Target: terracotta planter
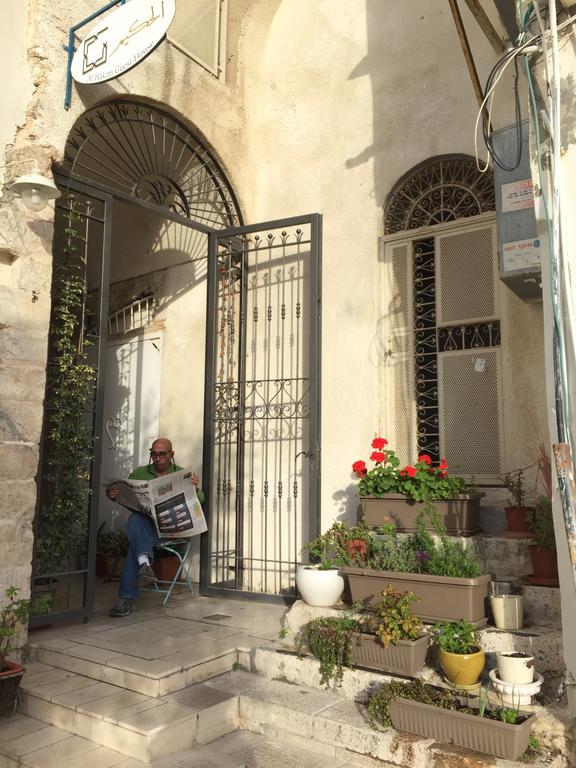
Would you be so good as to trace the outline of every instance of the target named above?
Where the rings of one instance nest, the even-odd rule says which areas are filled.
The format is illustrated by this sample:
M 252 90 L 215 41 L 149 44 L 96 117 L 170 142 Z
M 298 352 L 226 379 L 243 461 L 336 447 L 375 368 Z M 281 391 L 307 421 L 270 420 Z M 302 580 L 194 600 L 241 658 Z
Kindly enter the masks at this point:
M 0 716 L 7 716 L 14 713 L 18 689 L 24 672 L 24 667 L 14 662 L 6 661 L 4 670 L 0 672 Z
M 507 526 L 504 536 L 508 538 L 531 538 L 533 534 L 528 524 L 528 515 L 533 509 L 533 507 L 521 507 L 515 506 L 513 507 L 505 507 L 506 520 Z
M 468 687 L 476 685 L 483 670 L 485 665 L 485 655 L 483 650 L 479 649 L 475 652 L 466 654 L 457 654 L 448 652 L 439 648 L 438 655 L 438 659 L 441 667 L 445 675 L 449 682 L 456 686 Z
M 527 748 L 531 727 L 536 715 L 525 712 L 518 713 L 526 718 L 522 723 L 514 725 L 476 715 L 444 709 L 412 700 L 397 698 L 390 704 L 390 714 L 393 727 L 398 730 L 429 738 L 510 760 L 517 760 Z
M 362 513 L 367 526 L 371 528 L 376 528 L 386 524 L 393 523 L 399 532 L 410 532 L 415 529 L 417 516 L 420 512 L 425 510 L 425 503 L 417 502 L 400 494 L 386 494 L 383 498 L 361 497 Z M 480 500 L 483 494 L 460 494 L 453 499 L 435 502 L 437 512 L 440 520 L 449 534 L 468 536 L 479 532 L 479 516 Z
M 462 578 L 437 576 L 426 574 L 405 573 L 346 567 L 341 569 L 341 573 L 348 578 L 352 603 L 362 602 L 367 605 L 375 605 L 381 592 L 390 584 L 401 592 L 412 591 L 421 601 L 413 603 L 412 612 L 426 622 L 465 619 L 477 627 L 486 625 L 485 602 L 488 595 L 488 586 L 491 579 L 490 575 L 483 575 L 473 578 Z
M 402 640 L 396 645 L 390 645 L 385 649 L 374 635 L 362 633 L 353 633 L 351 647 L 353 664 L 370 669 L 411 677 L 416 676 L 424 666 L 430 638 L 426 635 L 416 640 Z
M 555 549 L 547 547 L 542 547 L 535 545 L 529 545 L 528 550 L 533 570 L 533 574 L 525 578 L 527 583 L 544 586 L 558 586 L 559 582 L 557 558 L 557 554 Z

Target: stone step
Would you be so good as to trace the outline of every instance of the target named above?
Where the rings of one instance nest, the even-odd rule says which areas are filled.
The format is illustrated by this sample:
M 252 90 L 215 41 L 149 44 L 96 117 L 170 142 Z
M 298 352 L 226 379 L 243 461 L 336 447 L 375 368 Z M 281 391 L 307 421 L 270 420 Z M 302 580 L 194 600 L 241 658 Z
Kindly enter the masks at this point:
M 238 704 L 235 696 L 197 685 L 185 690 L 162 697 L 152 697 L 72 672 L 38 663 L 29 664 L 22 682 L 19 708 L 22 713 L 104 746 L 146 762 L 162 756 L 190 748 L 193 744 L 206 743 L 238 727 Z
M 288 766 L 302 768 L 365 768 L 366 762 L 360 758 L 352 760 L 349 753 L 340 759 L 330 754 L 320 754 L 316 751 L 291 744 L 284 740 L 280 741 L 247 731 L 237 731 L 219 738 L 206 746 L 197 746 L 192 749 L 148 763 L 143 762 L 76 736 L 19 714 L 0 722 L 0 767 L 5 768 L 233 768 L 284 768 Z M 379 762 L 377 768 L 392 768 L 392 764 Z M 47 747 L 37 748 L 41 743 L 50 743 Z
M 294 682 L 288 666 L 280 661 L 275 678 L 237 671 L 207 682 L 206 686 L 238 695 L 240 724 L 243 728 L 288 743 L 314 749 L 321 754 L 329 754 L 339 759 L 347 754 L 353 759 L 373 768 L 383 763 L 404 768 L 437 768 L 441 766 L 475 766 L 479 768 L 514 767 L 519 768 L 526 763 L 504 761 L 396 731 L 392 728 L 381 731 L 372 730 L 367 721 L 365 705 L 345 698 L 332 691 L 320 690 Z M 547 739 L 533 765 L 563 768 L 573 765 L 573 755 L 566 755 L 564 742 L 559 748 L 562 730 L 567 726 L 567 718 L 555 720 L 556 729 L 553 733 L 549 721 L 550 713 L 539 712 L 546 724 L 541 728 L 539 719 L 534 729 L 537 736 L 545 735 Z M 256 654 L 256 666 L 263 660 L 257 658 L 263 649 L 257 649 Z M 302 667 L 308 661 L 291 658 Z M 276 652 L 278 658 L 284 655 Z
M 553 626 L 530 625 L 520 630 L 512 631 L 503 631 L 490 626 L 480 631 L 481 643 L 487 654 L 487 673 L 496 666 L 495 655 L 497 651 L 514 651 L 529 652 L 535 656 L 535 667 L 538 672 L 554 680 L 563 676 L 565 671 L 561 630 Z M 322 608 L 310 606 L 300 599 L 295 602 L 283 617 L 284 636 L 282 641 L 283 647 L 287 650 L 293 649 L 296 637 L 301 627 L 313 619 L 322 616 L 339 616 L 342 611 L 336 608 Z M 427 658 L 427 664 L 437 668 L 434 659 L 434 655 L 431 648 Z M 530 590 L 542 589 L 550 593 L 548 589 L 531 587 Z M 423 677 L 430 676 L 425 671 Z
M 122 752 L 99 745 L 93 741 L 75 735 L 70 732 L 22 714 L 16 714 L 10 717 L 0 720 L 0 767 L 5 768 L 87 768 L 148 768 L 148 764 L 134 758 L 128 758 Z
M 175 658 L 169 661 L 159 658 L 151 659 L 122 654 L 117 647 L 108 649 L 89 644 L 90 636 L 78 635 L 86 638 L 87 642 L 65 640 L 60 638 L 34 639 L 29 643 L 28 650 L 31 659 L 56 668 L 81 675 L 131 691 L 154 697 L 163 696 L 232 669 L 237 664 L 249 664 L 249 652 L 232 649 L 219 649 L 215 647 L 199 655 L 193 653 L 194 649 L 189 653 L 175 654 Z

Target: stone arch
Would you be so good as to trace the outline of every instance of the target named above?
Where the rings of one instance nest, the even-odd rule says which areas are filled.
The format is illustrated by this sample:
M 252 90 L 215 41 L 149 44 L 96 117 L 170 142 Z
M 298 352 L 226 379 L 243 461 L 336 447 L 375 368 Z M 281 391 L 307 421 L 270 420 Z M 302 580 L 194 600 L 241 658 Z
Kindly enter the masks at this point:
M 179 119 L 165 109 L 152 104 L 124 99 L 100 104 L 89 109 L 78 118 L 67 139 L 61 169 L 66 175 L 117 190 L 134 198 L 151 202 L 216 229 L 236 226 L 242 223 L 242 217 L 234 191 L 215 155 L 198 136 Z
M 474 158 L 466 155 L 450 154 L 431 158 L 415 166 L 399 179 L 388 196 L 384 209 L 384 233 L 389 234 L 431 225 L 443 223 L 495 210 L 494 184 L 492 172 L 481 173 L 478 169 Z

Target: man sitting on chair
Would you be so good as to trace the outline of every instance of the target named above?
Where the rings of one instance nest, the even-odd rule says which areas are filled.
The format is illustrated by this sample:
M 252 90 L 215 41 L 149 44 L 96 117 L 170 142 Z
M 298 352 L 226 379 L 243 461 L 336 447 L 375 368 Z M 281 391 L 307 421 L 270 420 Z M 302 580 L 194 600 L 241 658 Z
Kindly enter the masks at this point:
M 123 569 L 118 592 L 118 600 L 108 614 L 112 617 L 126 617 L 133 611 L 135 599 L 139 596 L 138 581 L 144 579 L 156 581 L 152 567 L 154 547 L 159 541 L 153 520 L 146 515 L 134 511 L 128 520 L 126 530 L 129 546 Z M 154 441 L 150 450 L 150 460 L 147 466 L 140 466 L 129 475 L 129 479 L 142 480 L 151 480 L 183 469 L 175 463 L 171 441 L 165 438 L 159 438 Z M 111 486 L 105 490 L 108 498 L 114 500 L 118 495 L 118 489 Z M 193 473 L 192 481 L 198 492 L 199 478 Z M 199 490 L 199 497 L 202 502 L 202 492 Z

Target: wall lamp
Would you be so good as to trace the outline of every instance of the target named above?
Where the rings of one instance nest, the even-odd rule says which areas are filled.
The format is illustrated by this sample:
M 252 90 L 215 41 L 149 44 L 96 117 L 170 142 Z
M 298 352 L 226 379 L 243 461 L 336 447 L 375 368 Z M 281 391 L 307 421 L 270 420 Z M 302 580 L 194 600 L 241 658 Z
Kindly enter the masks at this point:
M 24 205 L 28 210 L 36 212 L 43 210 L 50 200 L 59 198 L 62 194 L 55 185 L 53 180 L 35 171 L 35 172 L 17 177 L 15 180 L 7 184 L 6 188 L 19 195 Z M 34 162 L 29 160 L 12 163 L 0 167 L 3 168 L 27 162 Z

